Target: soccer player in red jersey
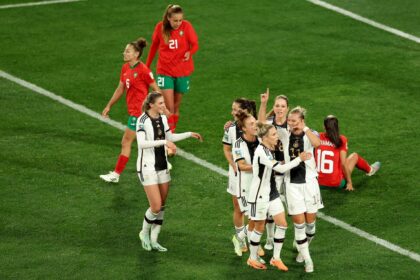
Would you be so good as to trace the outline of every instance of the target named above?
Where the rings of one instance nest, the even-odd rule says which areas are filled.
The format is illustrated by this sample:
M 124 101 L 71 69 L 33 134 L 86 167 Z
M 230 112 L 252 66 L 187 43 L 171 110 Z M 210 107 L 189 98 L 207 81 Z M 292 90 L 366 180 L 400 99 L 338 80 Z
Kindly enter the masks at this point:
M 317 170 L 319 174 L 318 180 L 320 187 L 337 188 L 344 188 L 349 191 L 354 191 L 351 175 L 355 167 L 365 172 L 369 176 L 374 175 L 379 169 L 381 165 L 380 162 L 376 162 L 371 165 L 357 153 L 353 153 L 347 157 L 348 148 L 347 143 L 347 139 L 344 135 L 340 135 L 339 132 L 338 120 L 334 115 L 329 115 L 324 120 L 325 132 L 320 133 L 321 145 L 316 149 L 315 154 L 317 165 Z
M 160 91 L 149 68 L 139 60 L 146 45 L 146 41 L 143 37 L 137 40 L 127 44 L 123 54 L 125 64 L 122 67 L 119 84 L 110 100 L 102 112 L 102 116 L 107 118 L 111 108 L 120 98 L 126 91 L 126 100 L 129 116 L 127 125 L 121 142 L 122 148 L 114 170 L 104 175 L 100 175 L 100 178 L 107 182 L 118 183 L 120 174 L 122 173 L 129 159 L 131 151 L 131 146 L 136 137 L 136 123 L 137 119 L 142 113 L 141 107 L 148 94 L 149 86 L 154 91 Z
M 170 4 L 167 8 L 163 16 L 163 20 L 156 25 L 152 38 L 152 43 L 146 64 L 149 68 L 157 51 L 159 51 L 156 71 L 157 75 L 157 84 L 162 90 L 166 106 L 170 113 L 168 120 L 171 130 L 174 131 L 179 118 L 179 110 L 183 94 L 188 93 L 189 89 L 190 77 L 194 69 L 194 65 L 192 57 L 198 50 L 198 38 L 193 27 L 189 21 L 183 19 L 184 15 L 183 10 L 180 6 Z

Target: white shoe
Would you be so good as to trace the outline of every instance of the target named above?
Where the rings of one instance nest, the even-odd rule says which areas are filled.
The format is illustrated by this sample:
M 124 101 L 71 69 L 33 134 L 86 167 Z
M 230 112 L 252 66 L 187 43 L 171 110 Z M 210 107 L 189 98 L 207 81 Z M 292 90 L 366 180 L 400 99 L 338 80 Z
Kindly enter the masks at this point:
M 119 181 L 119 177 L 121 176 L 117 173 L 113 171 L 110 171 L 109 174 L 102 175 L 98 176 L 103 180 L 107 182 L 114 183 L 118 183 Z
M 237 239 L 236 235 L 233 235 L 232 240 L 233 246 L 234 244 L 234 249 L 235 253 L 239 256 L 242 256 L 242 247 L 241 242 Z
M 311 259 L 309 259 L 309 260 L 305 262 L 305 272 L 310 273 L 312 273 L 314 271 L 314 267 L 313 263 Z
M 274 239 L 272 238 L 267 238 L 266 243 L 264 246 L 265 249 L 268 250 L 273 250 L 274 246 Z
M 372 176 L 380 169 L 381 165 L 381 163 L 380 162 L 376 162 L 374 163 L 369 167 L 371 167 L 371 171 L 365 175 L 369 176 Z
M 156 242 L 152 242 L 151 244 L 151 248 L 160 252 L 164 252 L 168 251 L 167 248 L 166 248 L 162 246 L 158 243 Z
M 148 235 L 143 233 L 143 231 L 140 231 L 139 233 L 139 237 L 142 243 L 142 247 L 147 251 L 151 251 L 152 248 L 150 242 L 150 237 Z

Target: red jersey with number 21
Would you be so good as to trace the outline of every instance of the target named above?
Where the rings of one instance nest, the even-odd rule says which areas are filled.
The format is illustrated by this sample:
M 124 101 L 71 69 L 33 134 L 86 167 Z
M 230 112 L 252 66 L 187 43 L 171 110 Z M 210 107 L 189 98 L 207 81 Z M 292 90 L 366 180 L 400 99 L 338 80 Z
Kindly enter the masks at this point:
M 163 22 L 159 22 L 156 26 L 152 38 L 152 42 L 146 64 L 149 68 L 158 49 L 159 53 L 156 72 L 159 74 L 174 77 L 182 77 L 191 75 L 194 69 L 194 66 L 192 56 L 198 49 L 198 38 L 190 22 L 183 20 L 179 28 L 170 32 L 170 37 L 168 43 L 165 43 L 163 36 L 162 29 Z M 184 61 L 184 54 L 189 51 L 190 53 L 190 57 L 188 61 Z
M 315 159 L 317 164 L 318 178 L 319 185 L 333 187 L 338 187 L 344 177 L 340 159 L 340 151 L 348 152 L 347 139 L 345 136 L 341 135 L 342 144 L 340 148 L 336 148 L 334 144 L 330 141 L 326 134 L 323 131 L 320 135 L 321 144 L 315 151 Z
M 152 73 L 148 67 L 144 63 L 138 62 L 134 67 L 130 67 L 129 63 L 125 63 L 122 67 L 120 77 L 120 81 L 124 84 L 124 88 L 126 92 L 126 101 L 129 115 L 132 116 L 139 117 L 142 113 L 141 107 L 148 94 L 149 86 L 154 82 L 154 78 Z

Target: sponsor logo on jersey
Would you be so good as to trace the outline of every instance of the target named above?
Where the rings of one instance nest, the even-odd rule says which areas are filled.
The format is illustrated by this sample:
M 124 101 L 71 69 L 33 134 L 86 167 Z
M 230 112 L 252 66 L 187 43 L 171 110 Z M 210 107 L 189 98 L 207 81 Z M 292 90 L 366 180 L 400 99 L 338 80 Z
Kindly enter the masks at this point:
M 138 74 L 136 71 L 134 74 L 134 78 L 135 78 L 139 75 Z
M 183 36 L 184 34 L 183 30 L 182 29 L 179 33 L 180 36 Z

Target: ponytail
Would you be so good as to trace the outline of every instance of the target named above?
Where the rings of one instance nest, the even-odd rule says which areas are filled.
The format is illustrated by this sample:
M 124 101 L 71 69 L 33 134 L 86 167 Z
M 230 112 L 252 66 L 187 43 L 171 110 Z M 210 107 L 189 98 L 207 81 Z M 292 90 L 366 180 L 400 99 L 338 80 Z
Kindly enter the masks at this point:
M 324 120 L 324 125 L 326 132 L 327 136 L 331 142 L 335 145 L 336 148 L 340 148 L 342 145 L 342 141 L 340 137 L 339 131 L 338 120 L 334 115 L 328 115 Z
M 234 100 L 234 103 L 237 103 L 241 109 L 245 111 L 250 114 L 256 118 L 257 118 L 256 107 L 256 102 L 253 100 L 249 100 L 245 98 L 239 98 Z
M 146 47 L 147 43 L 146 39 L 145 39 L 141 37 L 134 41 L 130 42 L 129 45 L 131 45 L 135 50 L 135 51 L 139 52 L 139 54 L 137 58 L 138 59 L 140 58 L 143 52 L 143 49 Z

